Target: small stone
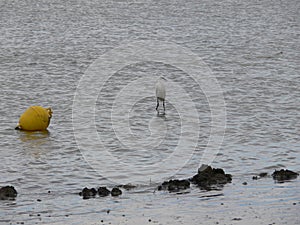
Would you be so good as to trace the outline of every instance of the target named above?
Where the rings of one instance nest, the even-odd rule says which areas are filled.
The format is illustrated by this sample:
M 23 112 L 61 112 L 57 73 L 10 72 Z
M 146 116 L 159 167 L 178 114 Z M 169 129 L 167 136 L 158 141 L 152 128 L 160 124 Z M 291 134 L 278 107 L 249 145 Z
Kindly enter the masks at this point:
M 265 177 L 269 174 L 267 172 L 263 172 L 259 174 L 259 177 L 263 178 L 261 177 Z
M 233 220 L 238 221 L 242 220 L 242 218 L 233 218 Z
M 99 187 L 98 189 L 98 193 L 100 197 L 104 197 L 109 195 L 111 192 L 105 187 Z
M 95 188 L 92 188 L 90 189 L 86 187 L 82 190 L 83 191 L 78 194 L 81 196 L 83 196 L 83 199 L 88 199 L 92 197 L 96 197 L 94 196 L 98 193 L 97 192 Z
M 114 196 L 118 196 L 122 194 L 122 192 L 119 188 L 115 187 L 114 187 L 111 192 L 111 195 Z
M 39 202 L 43 201 L 41 199 L 37 199 L 38 203 Z
M 254 180 L 258 180 L 258 176 L 253 176 L 252 179 Z
M 148 222 L 151 222 L 153 220 L 149 219 Z
M 246 185 L 247 185 L 247 182 L 244 182 L 241 184 Z
M 107 210 L 107 214 L 111 213 L 110 212 L 110 210 Z

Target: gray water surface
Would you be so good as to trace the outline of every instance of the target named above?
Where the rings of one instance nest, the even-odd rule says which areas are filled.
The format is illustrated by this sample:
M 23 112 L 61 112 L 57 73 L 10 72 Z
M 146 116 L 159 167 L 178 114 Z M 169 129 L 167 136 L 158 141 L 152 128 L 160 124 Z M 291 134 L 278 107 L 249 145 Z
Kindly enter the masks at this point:
M 236 0 L 218 1 L 214 0 L 168 1 L 56 1 L 0 1 L 0 133 L 1 171 L 0 186 L 14 185 L 19 194 L 15 201 L 0 201 L 0 223 L 13 224 L 103 224 L 137 224 L 299 224 L 300 186 L 299 179 L 284 183 L 274 183 L 271 177 L 259 180 L 252 180 L 252 176 L 261 172 L 271 173 L 276 169 L 286 168 L 299 172 L 300 124 L 300 60 L 299 1 L 248 1 Z M 211 166 L 222 168 L 233 176 L 233 183 L 227 185 L 221 190 L 206 192 L 193 187 L 182 195 L 154 191 L 159 182 L 152 182 L 151 177 L 140 182 L 133 171 L 124 171 L 122 167 L 108 171 L 114 178 L 108 177 L 102 172 L 109 169 L 109 161 L 105 161 L 103 168 L 92 168 L 75 139 L 72 118 L 72 109 L 75 93 L 82 77 L 95 60 L 122 44 L 140 40 L 155 40 L 173 43 L 190 50 L 204 61 L 220 85 L 226 106 L 226 128 L 223 142 Z M 145 87 L 145 93 L 154 93 L 140 99 L 132 107 L 127 121 L 134 137 L 141 141 L 151 136 L 151 125 L 155 132 L 160 129 L 166 131 L 161 142 L 155 146 L 127 148 L 115 135 L 111 120 L 113 101 L 126 85 L 151 74 L 162 76 L 177 84 L 191 96 L 200 124 L 197 145 L 190 160 L 183 167 L 176 162 L 168 165 L 174 177 L 191 177 L 196 173 L 201 157 L 209 139 L 212 122 L 211 113 L 205 93 L 190 78 L 189 74 L 171 65 L 160 62 L 144 61 L 124 67 L 116 72 L 99 92 L 95 107 L 95 127 L 106 151 L 121 162 L 141 168 L 166 160 L 179 144 L 182 121 L 196 116 L 186 110 L 188 116 L 183 118 L 173 103 L 176 99 L 166 99 L 167 113 L 164 117 L 157 117 L 155 110 L 156 103 L 154 85 Z M 53 108 L 53 117 L 47 132 L 22 132 L 14 130 L 20 116 L 30 105 L 40 105 Z M 139 187 L 125 192 L 118 198 L 111 197 L 82 200 L 78 193 L 83 187 L 114 186 L 119 178 L 125 178 Z M 91 142 L 97 160 L 104 149 Z M 186 139 L 186 150 L 179 150 L 184 154 L 194 140 Z M 153 180 L 160 174 L 152 174 Z M 241 185 L 246 180 L 249 185 Z

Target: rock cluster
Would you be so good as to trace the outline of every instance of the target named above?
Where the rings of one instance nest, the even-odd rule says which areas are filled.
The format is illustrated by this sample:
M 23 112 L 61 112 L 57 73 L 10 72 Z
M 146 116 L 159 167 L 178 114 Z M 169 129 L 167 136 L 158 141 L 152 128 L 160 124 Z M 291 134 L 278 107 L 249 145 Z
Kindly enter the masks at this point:
M 111 192 L 111 195 L 114 196 L 118 196 L 122 194 L 122 192 L 118 187 L 114 187 Z
M 233 177 L 229 174 L 225 174 L 224 170 L 219 168 L 215 169 L 210 166 L 204 165 L 198 169 L 198 173 L 191 178 L 187 179 L 179 180 L 171 180 L 163 182 L 162 184 L 158 186 L 158 190 L 167 190 L 171 192 L 174 191 L 176 192 L 179 191 L 186 189 L 190 187 L 190 183 L 192 183 L 196 185 L 202 189 L 209 190 L 210 190 L 214 188 L 218 188 L 223 187 L 224 184 L 229 183 L 231 182 L 232 178 Z
M 122 194 L 122 192 L 118 187 L 114 187 L 111 192 L 110 190 L 109 190 L 105 187 L 99 187 L 97 191 L 95 188 L 88 188 L 86 187 L 78 194 L 84 198 L 82 199 L 87 199 L 91 198 L 96 197 L 97 193 L 100 197 L 105 197 L 111 194 L 111 196 L 118 196 Z

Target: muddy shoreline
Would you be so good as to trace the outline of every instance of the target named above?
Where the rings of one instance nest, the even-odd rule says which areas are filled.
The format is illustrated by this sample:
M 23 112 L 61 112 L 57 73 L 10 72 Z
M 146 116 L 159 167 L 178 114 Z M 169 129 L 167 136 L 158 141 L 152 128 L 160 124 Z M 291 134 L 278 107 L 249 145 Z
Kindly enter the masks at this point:
M 104 186 L 84 188 L 80 192 L 74 193 L 50 190 L 46 193 L 27 195 L 22 188 L 14 188 L 19 194 L 13 199 L 0 200 L 0 204 L 8 204 L 8 208 L 14 209 L 11 203 L 29 201 L 31 208 L 17 215 L 12 219 L 5 216 L 0 222 L 14 224 L 71 224 L 85 220 L 87 224 L 166 224 L 170 223 L 175 224 L 244 224 L 297 224 L 296 212 L 300 206 L 300 202 L 293 198 L 289 199 L 287 194 L 282 195 L 282 190 L 289 191 L 289 185 L 297 185 L 298 175 L 290 180 L 278 180 L 276 174 L 280 171 L 281 179 L 284 173 L 290 178 L 291 170 L 282 170 L 269 171 L 241 177 L 232 174 L 232 180 L 224 185 L 224 179 L 218 179 L 221 183 L 217 185 L 214 182 L 208 190 L 207 185 L 202 187 L 190 180 L 197 175 L 206 170 L 200 170 L 194 176 L 179 180 L 174 179 L 165 181 L 160 184 L 153 185 L 145 189 L 131 184 L 112 186 Z M 55 210 L 56 206 L 63 203 L 67 205 L 70 200 L 79 209 L 72 212 Z M 224 174 L 226 178 L 227 173 L 218 169 L 210 168 L 205 173 L 214 171 L 218 174 Z M 119 195 L 112 194 L 113 190 L 119 190 L 123 193 Z M 175 216 L 172 212 L 176 209 L 183 212 Z M 193 222 L 192 218 L 203 218 Z M 286 198 L 285 202 L 277 198 Z M 274 206 L 273 198 L 277 199 Z M 52 207 L 46 206 L 52 204 Z
M 223 169 L 219 168 L 212 168 L 211 166 L 203 165 L 198 169 L 198 173 L 192 177 L 185 179 L 172 179 L 164 182 L 155 189 L 159 191 L 179 192 L 178 193 L 187 189 L 194 188 L 199 188 L 207 191 L 216 190 L 221 190 L 228 183 L 232 182 L 232 174 L 226 174 Z M 79 196 L 80 196 L 84 199 L 88 199 L 98 197 L 106 197 L 110 195 L 114 197 L 120 196 L 123 193 L 121 189 L 124 191 L 133 189 L 138 187 L 129 183 L 124 185 L 119 185 L 114 187 L 110 190 L 105 186 L 101 186 L 97 188 L 94 187 L 90 188 L 85 187 L 79 192 Z M 279 170 L 275 170 L 271 175 L 274 181 L 282 183 L 298 178 L 299 173 L 286 169 Z M 0 200 L 15 200 L 18 193 L 14 186 L 5 186 L 0 188 Z M 262 172 L 252 177 L 253 180 L 258 180 L 269 176 L 267 172 Z M 242 185 L 247 185 L 247 182 L 243 182 Z

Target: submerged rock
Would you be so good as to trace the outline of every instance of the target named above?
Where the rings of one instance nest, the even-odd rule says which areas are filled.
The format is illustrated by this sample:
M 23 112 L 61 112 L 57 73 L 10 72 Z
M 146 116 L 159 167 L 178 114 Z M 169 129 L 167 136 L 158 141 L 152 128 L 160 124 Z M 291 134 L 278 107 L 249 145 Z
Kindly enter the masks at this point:
M 14 200 L 17 195 L 17 192 L 13 186 L 3 186 L 5 187 L 1 187 L 0 190 L 0 200 Z
M 282 181 L 282 182 L 286 180 L 296 179 L 297 178 L 299 174 L 290 170 L 286 170 L 282 169 L 279 171 L 275 170 L 273 174 L 272 175 L 273 179 L 278 181 Z
M 224 170 L 219 168 L 216 169 L 211 167 L 212 166 L 201 166 L 198 171 L 198 174 L 197 174 L 191 178 L 190 179 L 191 182 L 202 188 L 206 190 L 210 190 L 213 186 L 218 187 L 223 187 L 226 183 L 230 183 L 232 180 L 232 176 L 229 174 L 225 174 Z
M 98 193 L 100 197 L 104 197 L 109 195 L 111 192 L 105 187 L 99 187 L 98 189 Z
M 266 172 L 261 172 L 259 175 L 259 177 L 264 178 L 262 177 L 267 177 L 268 175 L 268 173 Z
M 268 173 L 266 172 L 263 172 L 259 173 L 259 175 L 256 175 L 252 177 L 253 180 L 257 180 L 261 178 L 267 177 L 268 175 Z
M 130 190 L 134 188 L 136 188 L 136 186 L 131 184 L 126 184 L 124 185 L 119 185 L 116 187 L 120 188 L 124 188 L 126 190 Z
M 118 196 L 122 194 L 122 192 L 118 187 L 114 187 L 111 192 L 111 195 L 114 196 Z
M 83 191 L 78 194 L 84 198 L 82 199 L 88 199 L 92 197 L 95 197 L 97 193 L 96 189 L 94 188 L 89 189 L 89 188 L 86 187 L 82 190 Z
M 171 192 L 174 192 L 186 189 L 190 187 L 190 182 L 187 180 L 182 180 L 174 179 L 176 180 L 171 180 L 163 182 L 159 187 L 158 185 L 158 190 L 167 190 Z

